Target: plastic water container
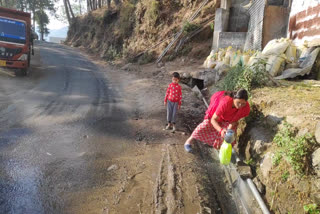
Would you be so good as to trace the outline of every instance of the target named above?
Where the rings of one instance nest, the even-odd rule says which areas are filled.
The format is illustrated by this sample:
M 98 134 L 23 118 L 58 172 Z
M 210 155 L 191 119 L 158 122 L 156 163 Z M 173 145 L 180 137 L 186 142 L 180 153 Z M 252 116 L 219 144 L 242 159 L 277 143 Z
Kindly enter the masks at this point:
M 227 131 L 225 137 L 220 149 L 219 154 L 220 163 L 226 165 L 228 165 L 230 163 L 232 152 L 232 146 L 231 144 L 234 140 L 234 131 L 230 129 L 228 130 Z

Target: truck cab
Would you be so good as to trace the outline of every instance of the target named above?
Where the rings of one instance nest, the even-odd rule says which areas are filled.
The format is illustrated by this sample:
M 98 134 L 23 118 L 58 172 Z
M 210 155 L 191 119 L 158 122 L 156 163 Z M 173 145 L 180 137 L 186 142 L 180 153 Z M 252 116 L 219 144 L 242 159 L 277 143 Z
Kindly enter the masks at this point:
M 20 11 L 0 7 L 0 68 L 2 67 L 12 69 L 19 75 L 27 75 L 27 70 L 30 65 L 31 53 L 31 46 L 33 39 L 31 35 L 31 14 Z

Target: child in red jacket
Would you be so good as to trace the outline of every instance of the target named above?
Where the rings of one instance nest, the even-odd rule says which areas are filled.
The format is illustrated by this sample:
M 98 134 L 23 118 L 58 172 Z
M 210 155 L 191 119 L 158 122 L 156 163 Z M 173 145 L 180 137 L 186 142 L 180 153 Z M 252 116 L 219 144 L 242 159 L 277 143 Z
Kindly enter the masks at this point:
M 167 106 L 167 119 L 168 123 L 165 129 L 168 130 L 172 128 L 172 132 L 176 132 L 176 125 L 175 127 L 176 119 L 176 115 L 181 106 L 182 95 L 181 86 L 178 84 L 180 80 L 180 76 L 179 73 L 175 72 L 172 75 L 172 83 L 170 84 L 169 85 L 167 89 L 166 94 L 164 101 L 164 105 Z

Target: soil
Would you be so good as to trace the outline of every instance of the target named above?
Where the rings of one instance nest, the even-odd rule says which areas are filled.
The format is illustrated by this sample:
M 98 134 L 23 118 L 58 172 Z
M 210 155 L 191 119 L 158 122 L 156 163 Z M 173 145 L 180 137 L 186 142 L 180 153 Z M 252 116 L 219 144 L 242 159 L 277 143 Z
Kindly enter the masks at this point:
M 119 158 L 113 160 L 109 168 L 113 175 L 113 180 L 108 183 L 105 188 L 98 189 L 90 193 L 92 197 L 82 203 L 82 206 L 70 211 L 76 213 L 95 213 L 101 210 L 105 213 L 129 213 L 153 213 L 238 213 L 236 204 L 233 200 L 222 169 L 218 161 L 213 159 L 210 153 L 211 148 L 201 145 L 195 144 L 193 153 L 186 153 L 182 146 L 193 130 L 202 120 L 206 109 L 202 101 L 195 97 L 188 86 L 182 84 L 183 102 L 181 109 L 178 113 L 177 132 L 173 133 L 164 129 L 166 125 L 166 110 L 163 101 L 166 89 L 171 80 L 172 69 L 184 68 L 186 62 L 170 63 L 165 67 L 159 68 L 154 64 L 149 64 L 142 66 L 136 64 L 128 66 L 126 70 L 119 69 L 120 66 L 112 66 L 92 55 L 87 55 L 83 52 L 90 59 L 104 68 L 109 79 L 118 83 L 120 92 L 124 99 L 132 100 L 132 104 L 136 110 L 128 125 L 134 129 L 133 149 L 129 152 L 124 149 Z

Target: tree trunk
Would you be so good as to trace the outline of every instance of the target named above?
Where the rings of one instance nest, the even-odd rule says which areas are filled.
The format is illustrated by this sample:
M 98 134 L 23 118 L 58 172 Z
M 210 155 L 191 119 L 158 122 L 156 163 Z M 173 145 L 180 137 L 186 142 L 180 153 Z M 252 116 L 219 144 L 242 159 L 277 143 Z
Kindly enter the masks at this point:
M 68 4 L 70 13 L 72 17 L 73 20 L 75 18 L 71 5 L 69 0 L 66 0 Z
M 69 26 L 71 24 L 71 20 L 68 8 L 67 1 L 68 0 L 63 0 L 65 8 L 66 15 L 68 20 Z
M 98 0 L 98 7 L 101 8 L 102 6 L 102 1 L 100 0 Z

